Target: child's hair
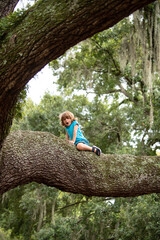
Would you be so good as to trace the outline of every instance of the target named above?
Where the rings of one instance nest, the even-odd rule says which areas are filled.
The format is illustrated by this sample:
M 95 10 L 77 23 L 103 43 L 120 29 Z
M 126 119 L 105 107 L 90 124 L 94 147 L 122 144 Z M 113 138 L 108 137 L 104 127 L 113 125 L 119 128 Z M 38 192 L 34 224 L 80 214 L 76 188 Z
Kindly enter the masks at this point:
M 71 122 L 75 121 L 73 120 L 78 120 L 74 117 L 73 113 L 70 112 L 70 111 L 66 111 L 62 113 L 59 115 L 61 125 L 64 126 L 65 126 L 64 121 L 64 120 L 68 118 L 71 119 Z

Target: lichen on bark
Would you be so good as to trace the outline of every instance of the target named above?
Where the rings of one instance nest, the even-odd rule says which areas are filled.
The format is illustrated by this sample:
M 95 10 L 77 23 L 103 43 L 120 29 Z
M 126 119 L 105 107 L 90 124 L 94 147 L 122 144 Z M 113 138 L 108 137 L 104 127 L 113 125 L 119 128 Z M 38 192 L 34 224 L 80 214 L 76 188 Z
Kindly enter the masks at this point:
M 17 131 L 8 136 L 2 150 L 2 155 L 3 163 L 0 178 L 0 188 L 2 193 L 18 185 L 25 184 L 34 181 L 39 183 L 43 183 L 49 186 L 53 186 L 65 191 L 84 194 L 90 196 L 133 196 L 156 192 L 160 192 L 160 170 L 159 157 L 143 157 L 127 155 L 107 155 L 103 154 L 99 158 L 95 153 L 82 151 L 78 151 L 75 147 L 49 133 L 26 131 Z

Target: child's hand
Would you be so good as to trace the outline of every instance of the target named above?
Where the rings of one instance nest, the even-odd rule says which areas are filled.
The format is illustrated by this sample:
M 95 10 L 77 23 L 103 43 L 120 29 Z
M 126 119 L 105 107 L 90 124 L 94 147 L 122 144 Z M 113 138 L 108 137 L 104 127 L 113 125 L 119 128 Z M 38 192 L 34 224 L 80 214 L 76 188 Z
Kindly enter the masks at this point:
M 70 144 L 74 145 L 74 142 L 73 141 L 69 141 Z

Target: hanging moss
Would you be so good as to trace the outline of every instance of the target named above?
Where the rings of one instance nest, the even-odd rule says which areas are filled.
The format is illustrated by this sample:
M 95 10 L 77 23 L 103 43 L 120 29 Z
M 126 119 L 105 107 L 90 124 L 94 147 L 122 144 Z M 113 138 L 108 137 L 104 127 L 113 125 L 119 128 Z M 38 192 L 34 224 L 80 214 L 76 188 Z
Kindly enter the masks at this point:
M 160 13 L 160 2 L 156 1 L 155 3 L 149 5 L 143 9 L 133 13 L 133 20 L 134 24 L 132 29 L 129 35 L 129 39 L 124 37 L 122 44 L 122 48 L 120 56 L 121 59 L 120 64 L 123 71 L 129 62 L 131 67 L 131 73 L 133 77 L 135 74 L 136 58 L 141 58 L 142 81 L 147 89 L 148 93 L 148 102 L 150 106 L 150 126 L 151 128 L 154 120 L 152 99 L 153 95 L 153 91 L 155 76 L 156 73 L 160 74 L 160 23 L 159 25 L 160 17 L 159 19 Z M 139 50 L 141 52 L 141 56 L 137 54 Z M 132 84 L 134 88 L 134 82 Z M 134 76 L 132 80 L 134 81 Z

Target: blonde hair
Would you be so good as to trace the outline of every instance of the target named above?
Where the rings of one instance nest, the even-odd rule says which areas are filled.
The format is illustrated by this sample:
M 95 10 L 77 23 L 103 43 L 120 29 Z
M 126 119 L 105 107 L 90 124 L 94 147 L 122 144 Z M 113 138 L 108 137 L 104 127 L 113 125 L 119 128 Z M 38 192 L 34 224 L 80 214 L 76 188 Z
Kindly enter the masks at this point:
M 61 125 L 64 126 L 65 126 L 64 121 L 64 120 L 68 118 L 71 119 L 71 122 L 75 121 L 73 120 L 77 120 L 74 116 L 74 114 L 69 111 L 66 111 L 62 113 L 59 115 Z

